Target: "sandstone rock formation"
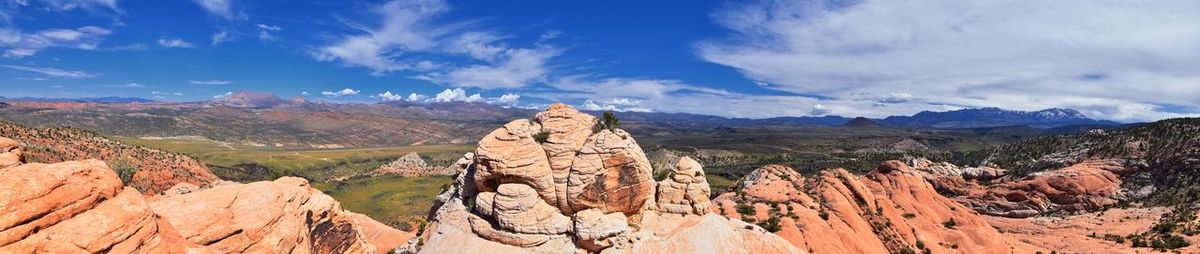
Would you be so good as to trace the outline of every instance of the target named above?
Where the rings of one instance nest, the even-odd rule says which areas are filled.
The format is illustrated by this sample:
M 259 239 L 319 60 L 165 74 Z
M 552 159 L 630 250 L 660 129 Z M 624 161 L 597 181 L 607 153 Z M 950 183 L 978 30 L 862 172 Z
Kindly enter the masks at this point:
M 148 204 L 136 190 L 123 187 L 120 180 L 102 161 L 88 160 L 50 164 L 34 163 L 0 168 L 0 253 L 95 253 L 99 252 L 120 253 L 208 253 L 205 249 L 180 237 L 164 219 L 153 213 Z
M 15 166 L 24 163 L 23 158 L 23 152 L 19 143 L 11 139 L 0 137 L 0 168 Z
M 904 250 L 911 250 L 919 253 L 927 249 L 933 253 L 1031 253 L 1035 247 L 1008 239 L 989 225 L 983 217 L 953 200 L 940 196 L 921 174 L 898 161 L 889 161 L 865 176 L 856 176 L 843 169 L 826 170 L 811 178 L 805 178 L 786 166 L 770 165 L 757 169 L 735 184 L 737 191 L 720 195 L 715 201 L 713 210 L 727 216 L 755 222 L 764 225 L 799 248 L 815 253 L 898 253 Z
M 946 162 L 936 163 L 924 158 L 916 158 L 909 161 L 909 165 L 913 168 L 929 174 L 934 177 L 960 177 L 967 180 L 992 180 L 1007 175 L 1007 170 L 985 166 L 975 167 L 960 167 L 951 163 Z
M 668 178 L 663 180 L 658 183 L 657 203 L 659 211 L 669 213 L 702 215 L 707 213 L 710 205 L 709 198 L 711 191 L 703 171 L 699 163 L 688 157 L 682 157 L 672 169 Z
M 954 183 L 943 181 L 939 182 L 941 188 L 956 195 L 955 199 L 977 211 L 986 214 L 1008 217 L 1020 218 L 1059 212 L 1076 212 L 1095 211 L 1117 204 L 1120 193 L 1121 179 L 1113 171 L 1119 172 L 1125 169 L 1119 162 L 1108 160 L 1089 160 L 1065 168 L 1037 173 L 1019 180 L 992 183 L 986 187 L 971 183 Z
M 515 120 L 492 132 L 481 140 L 473 158 L 461 167 L 454 183 L 437 197 L 425 231 L 398 251 L 433 253 L 681 253 L 701 252 L 722 253 L 800 253 L 797 249 L 782 239 L 749 224 L 706 213 L 709 189 L 700 165 L 691 159 L 682 160 L 674 168 L 672 177 L 659 184 L 652 179 L 652 169 L 642 150 L 628 133 L 616 128 L 597 128 L 596 118 L 579 112 L 567 105 L 555 104 L 532 119 Z M 664 198 L 661 202 L 656 201 L 656 195 Z
M 414 152 L 410 152 L 398 159 L 380 166 L 369 174 L 373 175 L 392 174 L 407 177 L 433 176 L 438 175 L 452 175 L 457 172 L 451 167 L 441 168 L 429 165 L 422 159 L 418 153 Z
M 183 182 L 163 196 L 154 196 L 149 201 L 135 189 L 123 186 L 118 176 L 104 161 L 84 160 L 50 164 L 32 163 L 0 168 L 0 253 L 364 253 L 385 252 L 409 238 L 406 234 L 359 215 L 346 212 L 331 198 L 309 187 L 304 179 L 287 177 L 271 182 L 260 182 L 247 184 L 221 183 L 212 188 L 197 190 L 195 185 Z

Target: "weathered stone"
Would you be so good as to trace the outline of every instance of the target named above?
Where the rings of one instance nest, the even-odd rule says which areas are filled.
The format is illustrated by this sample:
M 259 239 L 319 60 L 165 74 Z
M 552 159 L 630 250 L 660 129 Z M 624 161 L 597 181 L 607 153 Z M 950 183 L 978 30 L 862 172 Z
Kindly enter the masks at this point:
M 622 213 L 615 213 L 605 214 L 599 210 L 595 209 L 589 209 L 578 212 L 574 214 L 574 230 L 575 234 L 579 239 L 586 240 L 593 240 L 607 238 L 619 234 L 628 230 L 627 219 Z
M 542 127 L 541 132 L 548 136 L 545 141 L 541 144 L 547 155 L 552 174 L 556 187 L 556 196 L 559 201 L 555 205 L 561 209 L 569 209 L 566 199 L 566 192 L 567 178 L 577 152 L 592 133 L 592 129 L 597 122 L 596 118 L 590 115 L 581 113 L 571 106 L 560 103 L 555 103 L 542 112 L 537 113 L 535 117 Z
M 495 218 L 500 228 L 513 232 L 531 234 L 560 234 L 568 231 L 571 226 L 571 219 L 561 214 L 555 207 L 547 204 L 537 196 L 536 192 L 528 185 L 520 184 L 502 184 L 495 195 L 483 195 L 489 193 L 482 193 L 477 196 L 476 208 L 482 214 Z
M 22 148 L 19 142 L 8 138 L 0 137 L 0 168 L 4 168 L 19 165 L 24 163 L 23 152 Z
M 653 199 L 655 184 L 652 178 L 652 169 L 642 150 L 627 132 L 618 129 L 614 132 L 604 129 L 589 138 L 574 160 L 570 175 L 568 176 L 567 197 L 572 209 L 567 212 L 598 208 L 605 212 L 622 212 L 629 216 L 638 213 L 644 208 L 647 201 Z
M 683 157 L 674 166 L 668 178 L 659 182 L 656 199 L 659 211 L 678 214 L 706 214 L 710 205 L 709 198 L 711 191 L 700 164 L 688 157 Z
M 535 141 L 532 136 L 540 130 L 540 126 L 526 119 L 513 121 L 487 135 L 480 141 L 475 153 L 475 170 L 474 177 L 475 187 L 480 191 L 495 191 L 498 186 L 507 183 L 520 183 L 529 185 L 534 188 L 542 199 L 551 204 L 556 204 L 557 197 L 552 173 L 542 146 Z

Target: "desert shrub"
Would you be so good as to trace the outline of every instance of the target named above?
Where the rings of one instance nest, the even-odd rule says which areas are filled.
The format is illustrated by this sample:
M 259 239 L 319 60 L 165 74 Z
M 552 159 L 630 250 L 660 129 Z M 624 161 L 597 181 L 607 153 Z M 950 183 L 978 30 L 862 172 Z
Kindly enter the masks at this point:
M 110 168 L 118 175 L 121 180 L 123 184 L 128 184 L 133 176 L 138 170 L 137 166 L 127 160 L 123 159 L 118 159 L 108 163 Z
M 754 207 L 751 205 L 747 203 L 742 202 L 738 202 L 736 205 L 736 211 L 740 214 L 745 215 L 749 215 L 754 213 Z
M 545 143 L 548 139 L 550 135 L 550 133 L 545 131 L 541 131 L 533 135 L 534 140 L 539 143 Z
M 762 222 L 759 222 L 758 225 L 768 231 L 773 233 L 781 230 L 780 219 L 777 217 L 772 217 Z
M 916 217 L 916 215 L 912 213 L 904 213 L 903 212 L 902 217 L 906 219 L 911 219 Z
M 956 226 L 957 225 L 956 221 L 952 218 L 950 218 L 950 219 L 944 222 L 943 225 L 945 228 L 950 229 L 954 229 Z

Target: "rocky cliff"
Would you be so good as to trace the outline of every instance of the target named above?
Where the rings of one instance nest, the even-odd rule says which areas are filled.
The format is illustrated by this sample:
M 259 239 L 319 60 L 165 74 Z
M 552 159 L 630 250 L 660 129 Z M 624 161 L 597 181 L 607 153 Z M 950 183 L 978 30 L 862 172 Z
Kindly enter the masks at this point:
M 427 253 L 656 253 L 797 253 L 801 252 L 782 239 L 754 225 L 708 213 L 709 189 L 700 165 L 691 159 L 680 159 L 667 179 L 657 182 L 652 179 L 652 169 L 642 150 L 628 133 L 611 124 L 599 123 L 596 118 L 563 104 L 556 104 L 532 118 L 512 121 L 483 138 L 468 164 L 460 168 L 455 182 L 439 195 L 429 217 L 429 226 L 400 251 Z
M 770 165 L 755 170 L 735 184 L 736 191 L 720 195 L 715 201 L 712 210 L 729 217 L 759 224 L 784 238 L 801 249 L 816 253 L 918 253 L 928 251 L 940 253 L 1025 253 L 1035 247 L 1010 240 L 995 229 L 980 215 L 953 200 L 941 196 L 920 174 L 899 161 L 888 161 L 869 174 L 862 176 L 853 175 L 842 169 L 827 170 L 807 179 L 786 166 Z
M 392 174 L 407 177 L 431 176 L 438 175 L 453 175 L 456 171 L 454 166 L 446 167 L 438 167 L 430 165 L 415 152 L 410 152 L 395 160 L 386 164 L 382 165 L 371 172 L 370 175 L 375 175 Z
M 161 195 L 148 199 L 134 188 L 124 186 L 116 173 L 100 160 L 69 161 L 50 164 L 24 162 L 22 148 L 13 140 L 0 137 L 0 216 L 0 253 L 383 253 L 407 239 L 406 234 L 395 229 L 379 228 L 381 224 L 343 210 L 332 198 L 309 187 L 307 181 L 298 178 L 286 177 L 275 181 L 244 184 L 225 182 L 211 188 L 199 189 L 185 181 Z

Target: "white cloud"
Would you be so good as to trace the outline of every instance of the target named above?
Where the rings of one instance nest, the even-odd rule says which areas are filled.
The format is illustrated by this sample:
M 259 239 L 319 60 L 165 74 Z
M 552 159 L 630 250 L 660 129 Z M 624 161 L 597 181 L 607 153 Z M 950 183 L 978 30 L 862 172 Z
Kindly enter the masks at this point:
M 115 88 L 144 88 L 145 86 L 139 83 L 133 82 L 128 83 L 113 85 L 107 85 L 104 87 Z
M 273 41 L 278 39 L 277 35 L 274 33 L 282 30 L 281 27 L 275 25 L 259 24 L 255 25 L 259 31 L 259 35 L 258 38 L 262 41 Z
M 2 67 L 18 70 L 37 73 L 44 75 L 53 77 L 78 79 L 79 78 L 89 78 L 98 76 L 97 74 L 87 73 L 88 72 L 64 70 L 56 68 L 46 67 L 19 66 L 15 65 L 0 65 Z
M 536 81 L 544 79 L 549 70 L 545 66 L 547 60 L 559 54 L 557 50 L 512 49 L 505 52 L 504 59 L 496 64 L 480 64 L 452 70 L 446 73 L 431 73 L 419 76 L 417 78 L 433 82 L 463 87 L 475 87 L 487 89 L 508 88 L 517 88 L 529 85 L 531 81 Z
M 47 29 L 32 33 L 25 33 L 12 27 L 0 27 L 0 49 L 4 49 L 3 56 L 9 58 L 22 58 L 34 55 L 44 49 L 53 47 L 95 50 L 105 36 L 112 34 L 111 30 L 93 26 L 85 26 L 75 29 Z
M 310 54 L 319 61 L 335 61 L 350 67 L 362 67 L 372 70 L 371 74 L 378 76 L 398 71 L 413 71 L 420 72 L 415 78 L 457 87 L 476 87 L 485 89 L 522 87 L 544 78 L 548 71 L 545 62 L 561 53 L 556 48 L 539 43 L 535 48 L 512 47 L 505 42 L 508 37 L 490 31 L 478 29 L 470 22 L 453 22 L 440 20 L 451 9 L 443 0 L 421 0 L 411 1 L 393 0 L 371 10 L 379 20 L 368 23 L 378 23 L 378 26 L 364 26 L 352 25 L 363 33 L 358 35 L 346 35 L 330 44 L 316 48 Z M 431 58 L 446 62 L 433 62 Z
M 179 92 L 175 92 L 155 91 L 151 91 L 152 96 L 154 94 L 156 98 L 164 98 L 169 95 L 172 96 L 182 96 L 183 94 Z M 221 95 L 219 96 L 227 96 L 232 94 L 230 93 Z M 213 97 L 216 98 L 218 97 Z
M 832 112 L 828 108 L 821 104 L 814 104 L 808 114 L 810 115 L 817 116 L 827 115 L 831 113 Z
M 170 48 L 189 48 L 193 47 L 191 43 L 185 41 L 179 38 L 169 37 L 163 37 L 157 40 L 159 45 Z
M 1190 67 L 1200 65 L 1200 16 L 1200 2 L 1190 1 L 1005 1 L 995 0 L 973 1 L 939 0 L 898 1 L 868 0 L 848 4 L 819 1 L 779 0 L 735 4 L 712 15 L 716 22 L 733 31 L 729 38 L 698 43 L 696 52 L 705 60 L 735 68 L 749 79 L 765 82 L 767 88 L 802 94 L 813 94 L 828 98 L 825 105 L 839 113 L 845 108 L 866 105 L 873 117 L 886 113 L 909 114 L 946 105 L 1034 110 L 1050 107 L 1077 108 L 1093 117 L 1125 121 L 1154 120 L 1183 112 L 1200 112 L 1200 69 Z
M 431 100 L 433 102 L 480 102 L 484 100 L 481 95 L 477 93 L 469 96 L 467 95 L 465 90 L 461 88 L 455 88 L 453 89 L 447 89 L 435 95 Z
M 424 101 L 428 98 L 428 96 L 420 94 L 415 93 L 411 93 L 407 98 L 406 100 L 411 102 L 415 102 Z
M 221 29 L 223 30 L 219 30 L 212 35 L 211 40 L 211 45 L 216 45 L 230 40 L 228 31 Z
M 647 108 L 641 107 L 641 100 L 633 100 L 625 98 L 618 98 L 604 101 L 585 100 L 580 107 L 586 110 L 593 110 L 598 111 L 602 110 L 607 111 L 621 111 L 644 112 L 652 112 L 653 110 Z
M 384 91 L 386 92 L 376 95 L 376 97 L 378 97 L 384 101 L 399 101 L 404 99 L 404 96 L 399 94 L 394 94 L 389 91 Z
M 225 92 L 227 93 L 215 95 L 211 98 L 215 99 L 219 99 L 231 96 L 232 94 L 232 92 Z
M 340 97 L 344 96 L 357 95 L 360 91 L 361 90 L 356 90 L 349 88 L 345 88 L 339 91 L 324 91 L 323 90 L 322 95 L 329 97 Z
M 233 83 L 233 81 L 223 80 L 191 80 L 187 83 L 198 85 L 225 85 Z
M 517 103 L 521 96 L 517 94 L 509 93 L 505 93 L 499 97 L 494 100 L 496 104 L 513 104 Z
M 103 8 L 118 12 L 122 11 L 117 7 L 117 0 L 41 0 L 40 3 L 50 10 L 59 11 L 68 11 L 76 9 L 96 10 Z M 23 6 L 27 5 L 32 1 L 16 0 L 11 2 Z
M 306 96 L 310 94 L 306 91 L 302 91 L 301 94 L 301 95 L 305 95 Z
M 192 0 L 194 2 L 211 15 L 227 20 L 241 20 L 246 19 L 245 15 L 237 12 L 233 9 L 234 1 L 232 0 Z

